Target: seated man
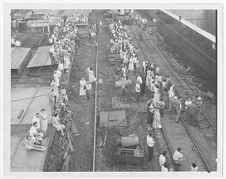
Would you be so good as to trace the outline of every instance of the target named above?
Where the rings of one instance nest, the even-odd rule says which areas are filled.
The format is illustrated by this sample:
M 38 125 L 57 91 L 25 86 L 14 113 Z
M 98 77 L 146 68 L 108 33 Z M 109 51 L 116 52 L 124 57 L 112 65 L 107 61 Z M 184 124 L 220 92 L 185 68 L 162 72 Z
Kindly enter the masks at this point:
M 178 165 L 182 165 L 180 164 L 184 162 L 182 161 L 185 161 L 187 157 L 185 156 L 183 156 L 185 155 L 181 153 L 181 147 L 178 147 L 176 151 L 174 152 L 173 157 L 174 162 Z
M 53 127 L 55 127 L 57 131 L 60 131 L 62 136 L 64 136 L 64 131 L 63 130 L 65 129 L 65 125 L 60 123 L 59 120 L 58 114 L 56 113 L 54 113 L 53 116 L 52 123 Z
M 25 143 L 27 150 L 31 150 L 44 151 L 46 150 L 46 147 L 41 146 L 36 144 L 35 143 L 30 136 L 28 136 L 26 141 L 25 142 Z
M 36 129 L 39 130 L 40 130 L 40 122 L 39 113 L 35 113 L 37 114 L 32 118 L 32 124 L 35 122 L 37 122 L 37 126 Z
M 40 145 L 43 139 L 43 133 L 42 132 L 38 132 L 37 127 L 38 129 L 38 122 L 37 121 L 33 122 L 29 132 L 30 137 L 32 138 L 30 139 L 34 141 L 34 144 Z

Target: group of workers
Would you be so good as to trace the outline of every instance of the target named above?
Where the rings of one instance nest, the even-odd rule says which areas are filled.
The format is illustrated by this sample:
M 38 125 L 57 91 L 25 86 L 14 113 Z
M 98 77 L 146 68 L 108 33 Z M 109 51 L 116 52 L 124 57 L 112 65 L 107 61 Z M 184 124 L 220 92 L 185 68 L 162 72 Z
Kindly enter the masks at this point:
M 49 97 L 49 101 L 51 105 L 51 109 L 52 115 L 50 119 L 53 127 L 63 136 L 65 135 L 65 121 L 62 119 L 70 112 L 69 107 L 70 105 L 67 94 L 67 81 L 69 77 L 69 72 L 72 64 L 74 60 L 74 56 L 78 48 L 78 43 L 79 39 L 75 38 L 77 35 L 77 27 L 70 21 L 66 20 L 65 24 L 61 26 L 56 26 L 54 30 L 50 40 L 53 44 L 52 46 L 54 50 L 50 51 L 50 55 L 54 62 L 58 65 L 57 70 L 54 71 L 53 75 L 53 79 L 51 83 L 51 91 Z M 42 143 L 43 140 L 47 135 L 48 122 L 49 118 L 47 114 L 43 108 L 42 108 L 40 116 L 38 112 L 32 120 L 32 125 L 29 132 L 26 143 L 27 149 L 32 150 L 32 149 L 42 151 L 46 150 Z
M 52 63 L 53 64 L 63 64 L 64 68 L 64 69 L 68 69 L 70 64 L 71 59 L 72 60 L 75 60 L 75 57 L 77 49 L 80 47 L 80 41 L 78 35 L 78 29 L 76 25 L 72 22 L 67 19 L 64 25 L 55 27 L 52 34 L 50 35 L 49 33 L 49 41 L 52 45 L 49 52 Z
M 190 97 L 188 97 L 185 99 L 178 95 L 173 81 L 169 75 L 163 76 L 157 64 L 151 63 L 145 58 L 141 66 L 139 63 L 138 56 L 138 49 L 136 48 L 128 34 L 126 26 L 121 23 L 119 19 L 113 22 L 113 23 L 109 25 L 110 33 L 110 53 L 113 55 L 119 55 L 122 62 L 121 75 L 121 79 L 125 81 L 133 81 L 128 78 L 132 75 L 136 74 L 135 93 L 135 102 L 139 102 L 139 98 L 145 93 L 146 93 L 148 97 L 147 108 L 148 115 L 147 116 L 147 127 L 151 134 L 154 130 L 158 135 L 160 127 L 161 129 L 162 127 L 160 118 L 164 116 L 164 110 L 167 109 L 171 112 L 175 111 L 176 115 L 175 122 L 179 123 L 183 116 L 184 120 L 189 122 L 187 123 L 191 125 L 196 126 L 201 119 L 200 115 L 203 109 L 202 97 L 197 96 L 195 101 L 192 101 Z M 181 147 L 178 147 L 175 151 L 173 155 L 173 159 L 175 163 L 180 166 L 187 157 L 181 153 Z M 169 168 L 169 162 L 166 161 L 166 151 L 163 151 L 159 158 L 159 163 L 162 171 L 171 171 Z M 147 141 L 149 154 L 149 162 L 153 157 L 153 149 L 155 142 L 150 133 L 147 137 Z M 124 101 L 128 100 L 126 89 L 127 89 L 127 84 L 131 84 L 133 82 L 127 83 L 122 82 L 121 87 L 121 95 L 120 99 Z M 197 163 L 193 162 L 191 165 L 191 171 L 198 171 Z M 144 23 L 146 24 L 146 20 Z

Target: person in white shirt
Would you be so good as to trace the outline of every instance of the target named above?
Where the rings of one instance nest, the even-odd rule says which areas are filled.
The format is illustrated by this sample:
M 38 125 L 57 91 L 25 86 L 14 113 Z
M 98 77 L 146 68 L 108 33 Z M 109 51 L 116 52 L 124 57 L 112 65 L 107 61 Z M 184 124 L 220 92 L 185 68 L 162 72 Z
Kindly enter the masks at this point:
M 137 78 L 137 82 L 140 84 L 142 84 L 142 80 L 141 76 L 138 76 Z
M 40 121 L 41 131 L 45 134 L 46 134 L 48 126 L 48 119 L 47 118 L 48 116 L 44 108 L 42 109 L 41 110 L 40 117 Z
M 89 81 L 91 84 L 96 81 L 96 79 L 93 71 L 91 67 L 90 69 L 89 74 Z
M 197 162 L 193 162 L 191 166 L 191 171 L 193 172 L 197 172 L 198 170 Z
M 58 68 L 56 72 L 56 73 L 59 79 L 61 77 L 62 73 Z
M 164 151 L 160 154 L 159 159 L 159 164 L 161 168 L 166 161 L 166 157 L 167 151 Z
M 31 139 L 35 144 L 39 144 L 40 146 L 42 139 L 43 141 L 43 133 L 42 132 L 38 132 L 37 127 L 38 127 L 38 123 L 36 122 L 37 121 L 33 122 L 31 127 L 29 131 L 29 136 L 30 134 Z
M 86 86 L 86 81 L 83 76 L 79 83 L 80 84 L 79 91 L 79 96 L 82 96 L 80 97 L 86 99 L 86 93 L 87 95 Z
M 21 42 L 17 40 L 15 42 L 15 46 L 18 47 L 22 46 L 21 45 Z
M 173 159 L 174 161 L 177 165 L 181 165 L 187 158 L 184 154 L 181 153 L 181 147 L 178 147 L 177 150 L 176 149 L 173 155 Z
M 147 139 L 148 153 L 149 153 L 148 158 L 149 163 L 152 159 L 153 157 L 153 155 L 155 142 L 153 138 L 151 133 L 149 133 L 148 137 L 147 135 Z
M 37 114 L 32 118 L 32 124 L 35 122 L 37 122 L 37 130 L 41 129 L 40 128 L 40 122 L 39 113 L 35 113 Z
M 135 86 L 136 97 L 136 101 L 137 103 L 140 97 L 141 88 L 140 90 L 140 84 L 137 82 Z
M 191 98 L 189 97 L 188 96 L 185 102 L 185 108 L 186 110 L 189 106 L 190 105 L 192 104 Z
M 63 71 L 64 68 L 63 63 L 59 63 L 58 68 L 60 71 Z

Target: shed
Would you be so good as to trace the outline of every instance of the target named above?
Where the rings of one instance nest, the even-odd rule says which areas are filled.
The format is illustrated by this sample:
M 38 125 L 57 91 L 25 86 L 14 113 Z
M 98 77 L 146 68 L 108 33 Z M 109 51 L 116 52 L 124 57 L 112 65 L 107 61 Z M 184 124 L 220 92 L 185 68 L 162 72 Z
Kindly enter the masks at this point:
M 25 68 L 31 57 L 31 50 L 30 48 L 18 47 L 12 47 L 11 50 L 11 73 L 13 74 L 20 75 L 22 72 L 24 68 Z

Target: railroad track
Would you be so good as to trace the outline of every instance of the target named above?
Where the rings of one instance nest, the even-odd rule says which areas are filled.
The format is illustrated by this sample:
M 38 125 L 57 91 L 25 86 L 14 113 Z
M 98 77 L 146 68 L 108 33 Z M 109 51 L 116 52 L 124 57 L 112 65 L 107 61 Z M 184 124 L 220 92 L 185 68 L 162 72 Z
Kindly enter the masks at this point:
M 93 149 L 93 172 L 97 171 L 96 170 L 96 148 L 97 132 L 97 105 L 98 101 L 97 96 L 98 98 L 97 91 L 98 93 L 97 89 L 98 91 L 97 85 L 95 85 L 95 92 L 94 99 L 95 97 L 94 102 L 95 106 L 93 107 L 95 108 L 94 111 L 94 135 L 93 146 L 94 144 Z M 96 38 L 96 58 L 95 62 L 96 62 L 95 66 L 96 74 L 96 78 L 98 75 L 97 76 L 98 72 L 98 66 L 99 50 L 99 33 L 98 31 Z M 96 25 L 98 26 L 99 24 L 99 11 L 97 11 L 96 18 Z M 98 27 L 96 28 L 98 29 Z
M 167 64 L 166 72 L 168 72 L 174 76 L 174 83 L 180 85 L 177 85 L 177 90 L 181 96 L 190 96 L 194 101 L 195 99 L 195 94 L 183 80 L 180 76 L 183 72 L 183 68 L 172 58 L 168 56 L 167 55 L 166 53 L 162 53 L 150 39 L 146 33 L 144 33 L 142 34 L 146 37 L 145 41 L 145 45 L 146 43 L 150 43 L 152 45 L 147 45 L 148 47 L 146 48 L 149 48 L 151 46 L 157 53 L 157 55 L 158 57 L 159 55 L 163 62 L 163 68 L 165 64 L 166 66 Z M 212 121 L 208 115 L 207 115 L 205 110 L 204 109 L 201 113 L 203 116 L 208 122 L 211 128 L 215 131 L 217 130 L 216 127 L 216 126 Z M 157 58 L 152 58 L 152 61 L 157 64 L 158 64 L 161 62 L 154 60 L 159 58 Z M 144 54 L 145 54 L 142 48 L 141 49 Z M 141 47 L 140 44 L 139 46 Z M 176 71 L 178 72 L 175 72 Z
M 174 72 L 174 70 L 166 59 L 166 58 L 153 43 L 147 36 L 145 33 L 144 35 L 146 38 L 145 42 L 145 46 L 148 50 L 148 56 L 147 54 L 144 50 L 144 48 L 137 38 L 137 36 L 133 30 L 129 25 L 130 30 L 142 53 L 147 59 L 151 59 L 152 61 L 153 62 L 159 66 L 162 73 L 167 74 L 171 74 L 171 77 L 175 84 L 175 86 L 178 92 L 181 96 L 192 96 L 192 92 L 191 91 L 184 82 L 185 81 L 181 80 L 178 74 Z M 190 138 L 190 139 L 196 148 L 198 152 L 203 164 L 204 164 L 206 171 L 211 172 L 212 170 L 208 163 L 206 159 L 207 158 L 203 153 L 204 148 L 201 148 L 197 141 L 191 133 L 190 129 L 182 119 L 182 122 L 185 130 Z M 209 132 L 213 133 L 216 129 L 215 125 L 212 122 L 205 113 L 203 113 L 213 130 Z

